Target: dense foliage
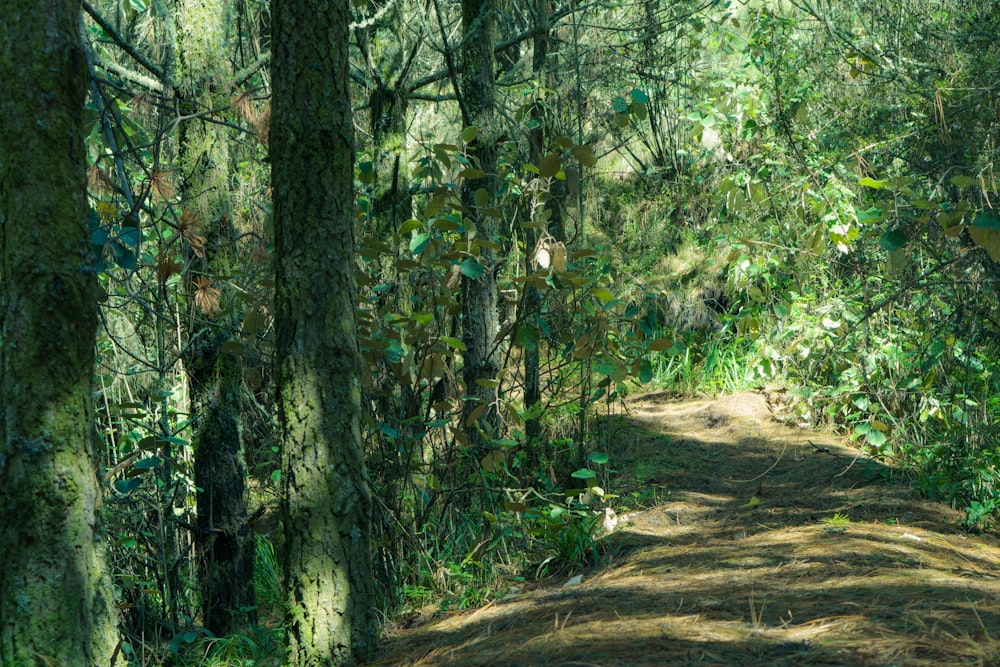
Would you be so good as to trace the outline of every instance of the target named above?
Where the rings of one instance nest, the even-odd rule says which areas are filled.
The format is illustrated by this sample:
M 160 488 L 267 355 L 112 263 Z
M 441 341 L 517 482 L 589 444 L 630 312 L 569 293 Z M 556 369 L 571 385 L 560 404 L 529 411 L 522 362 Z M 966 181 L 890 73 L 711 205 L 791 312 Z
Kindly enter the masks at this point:
M 427 602 L 460 607 L 491 600 L 519 580 L 578 569 L 596 558 L 605 508 L 652 501 L 650 496 L 615 498 L 609 485 L 616 449 L 601 418 L 631 392 L 656 387 L 680 394 L 718 393 L 765 386 L 787 391 L 789 421 L 840 428 L 873 456 L 910 475 L 918 492 L 965 509 L 968 529 L 990 528 L 1000 510 L 998 295 L 1000 216 L 995 210 L 1000 16 L 987 1 L 864 3 L 615 0 L 593 3 L 397 0 L 351 6 L 350 77 L 355 134 L 355 271 L 365 482 L 374 501 L 371 532 L 377 605 L 386 619 Z M 269 137 L 302 141 L 271 120 L 271 12 L 268 2 L 107 2 L 84 3 L 90 90 L 86 124 L 92 249 L 102 290 L 96 401 L 111 564 L 124 631 L 120 654 L 134 664 L 281 664 L 283 648 L 281 560 L 282 431 L 276 418 L 274 263 L 299 261 L 273 241 Z M 244 601 L 219 587 L 219 571 L 247 577 Z M 232 508 L 204 524 L 208 506 Z

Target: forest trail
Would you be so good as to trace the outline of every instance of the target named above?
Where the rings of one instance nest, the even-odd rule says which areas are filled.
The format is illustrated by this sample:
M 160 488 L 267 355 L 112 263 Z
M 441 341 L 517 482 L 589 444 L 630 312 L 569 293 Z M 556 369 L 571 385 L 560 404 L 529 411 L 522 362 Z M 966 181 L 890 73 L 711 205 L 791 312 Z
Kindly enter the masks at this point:
M 962 514 L 943 505 L 919 500 L 899 473 L 863 457 L 835 436 L 778 424 L 763 393 L 748 392 L 710 400 L 675 401 L 664 395 L 644 395 L 628 401 L 628 414 L 613 419 L 610 492 L 621 494 L 641 487 L 665 489 L 662 503 L 620 518 L 617 532 L 607 537 L 600 565 L 583 572 L 583 582 L 564 587 L 569 577 L 545 579 L 533 589 L 474 609 L 428 617 L 414 627 L 390 631 L 376 665 L 615 666 L 713 665 L 734 666 L 1000 665 L 1000 548 L 995 538 L 964 535 L 957 526 Z

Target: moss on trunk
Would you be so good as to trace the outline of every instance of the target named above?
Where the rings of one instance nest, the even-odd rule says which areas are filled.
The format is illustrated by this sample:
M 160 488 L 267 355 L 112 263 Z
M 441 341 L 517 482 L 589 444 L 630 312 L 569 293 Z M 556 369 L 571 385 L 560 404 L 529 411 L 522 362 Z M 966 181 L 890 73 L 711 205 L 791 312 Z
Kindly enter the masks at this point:
M 237 241 L 229 215 L 229 138 L 227 129 L 220 125 L 193 118 L 180 127 L 178 164 L 183 177 L 183 206 L 190 220 L 196 220 L 207 239 L 203 255 L 193 258 L 187 278 L 200 281 L 203 288 L 217 290 L 222 303 L 209 298 L 195 300 L 202 308 L 191 309 L 186 325 L 189 341 L 184 356 L 196 424 L 193 441 L 195 456 L 194 466 L 198 513 L 195 541 L 198 554 L 202 623 L 217 636 L 239 631 L 256 622 L 253 576 L 254 541 L 246 508 L 246 476 L 241 424 L 242 364 L 236 355 L 222 351 L 225 344 L 238 336 L 239 312 L 230 287 L 217 278 L 234 272 L 231 251 Z M 228 52 L 228 2 L 221 0 L 185 0 L 177 6 L 178 91 L 187 107 L 198 112 L 227 106 L 232 77 L 227 60 L 218 54 Z
M 283 439 L 285 569 L 288 592 L 286 620 L 290 665 L 342 665 L 369 656 L 376 639 L 370 546 L 370 501 L 364 478 L 359 429 L 360 403 L 360 359 L 356 336 L 354 262 L 353 126 L 348 85 L 349 6 L 346 0 L 290 0 L 275 4 L 273 18 L 271 153 L 276 259 L 276 373 L 279 421 Z
M 0 665 L 66 664 L 108 665 L 117 642 L 112 606 L 112 591 L 105 567 L 98 525 L 102 497 L 95 471 L 95 441 L 92 420 L 92 384 L 97 313 L 97 285 L 90 247 L 86 196 L 83 115 L 86 86 L 85 59 L 79 33 L 80 5 L 70 0 L 48 3 L 43 10 L 32 0 L 6 0 L 0 26 L 0 116 L 5 124 L 0 136 L 0 592 Z

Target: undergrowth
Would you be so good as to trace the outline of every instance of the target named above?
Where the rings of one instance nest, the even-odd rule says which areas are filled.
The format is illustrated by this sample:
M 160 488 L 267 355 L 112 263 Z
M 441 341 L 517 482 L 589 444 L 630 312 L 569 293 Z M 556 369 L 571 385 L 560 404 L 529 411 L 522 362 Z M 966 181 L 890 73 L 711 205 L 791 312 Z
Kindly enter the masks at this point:
M 679 245 L 676 233 L 664 231 L 662 238 L 644 237 L 654 248 L 645 254 L 661 258 L 653 268 L 645 257 L 626 265 L 645 289 L 640 297 L 651 314 L 641 322 L 653 336 L 673 339 L 671 348 L 653 353 L 654 384 L 680 395 L 712 395 L 769 387 L 787 389 L 793 423 L 832 426 L 843 432 L 876 459 L 889 461 L 910 474 L 918 491 L 927 497 L 966 510 L 966 528 L 977 530 L 992 526 L 1000 508 L 1000 448 L 995 446 L 1000 373 L 992 313 L 997 296 L 971 278 L 994 271 L 982 251 L 962 254 L 958 247 L 945 248 L 951 254 L 933 261 L 912 251 L 923 272 L 920 281 L 885 269 L 882 257 L 860 243 L 849 254 L 807 251 L 787 245 L 787 232 L 774 220 L 755 218 L 752 211 L 742 212 L 743 221 L 732 215 L 718 225 L 719 235 L 689 233 Z M 661 308 L 663 297 L 684 285 L 690 312 L 706 305 L 696 302 L 708 293 L 721 308 L 713 309 L 712 317 L 693 325 L 688 311 Z M 633 205 L 646 216 L 658 204 L 653 193 L 647 206 Z M 685 267 L 676 275 L 664 275 L 662 266 Z M 712 255 L 726 257 L 723 263 L 703 259 Z M 700 255 L 701 263 L 682 259 Z M 697 252 L 684 246 L 701 243 Z

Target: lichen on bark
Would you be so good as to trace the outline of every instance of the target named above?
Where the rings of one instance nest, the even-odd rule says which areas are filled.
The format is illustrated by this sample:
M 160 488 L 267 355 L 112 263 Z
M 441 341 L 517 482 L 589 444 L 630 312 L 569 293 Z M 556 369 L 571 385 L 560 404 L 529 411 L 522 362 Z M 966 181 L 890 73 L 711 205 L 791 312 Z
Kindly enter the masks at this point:
M 100 490 L 96 474 L 95 440 L 92 422 L 92 383 L 97 315 L 97 287 L 89 241 L 83 136 L 84 99 L 87 85 L 84 54 L 79 33 L 80 3 L 72 0 L 48 3 L 43 12 L 33 0 L 5 0 L 0 29 L 0 114 L 5 124 L 0 136 L 0 592 L 0 665 L 108 664 L 117 642 L 112 589 L 106 567 L 100 532 Z
M 347 67 L 350 13 L 347 0 L 289 0 L 275 4 L 273 18 L 271 151 L 276 273 L 276 377 L 279 421 L 283 442 L 283 480 L 285 488 L 282 510 L 285 532 L 287 603 L 288 665 L 343 665 L 368 658 L 375 648 L 376 630 L 370 547 L 370 499 L 365 481 L 358 425 L 360 417 L 360 358 L 356 336 L 354 268 L 354 142 Z

